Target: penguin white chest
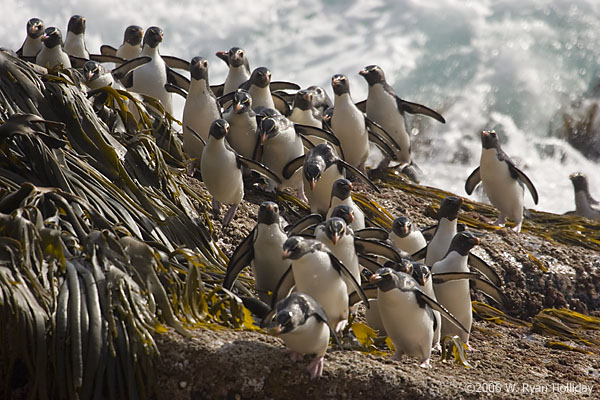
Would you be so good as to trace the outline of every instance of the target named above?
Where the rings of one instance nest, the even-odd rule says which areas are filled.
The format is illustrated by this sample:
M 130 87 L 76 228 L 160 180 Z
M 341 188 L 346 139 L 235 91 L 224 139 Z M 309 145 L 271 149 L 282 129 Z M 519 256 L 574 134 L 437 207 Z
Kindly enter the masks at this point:
M 141 47 L 138 45 L 132 45 L 126 42 L 121 45 L 117 51 L 116 56 L 122 58 L 126 60 L 130 60 L 139 57 L 141 52 Z
M 152 57 L 151 61 L 139 67 L 133 71 L 133 84 L 131 91 L 151 96 L 161 101 L 162 104 L 167 112 L 172 113 L 172 97 L 170 93 L 166 91 L 164 86 L 167 82 L 167 75 L 166 66 L 159 54 Z
M 331 192 L 333 184 L 337 179 L 343 178 L 343 175 L 339 171 L 336 165 L 332 165 L 324 171 L 319 179 L 316 183 L 313 190 L 311 190 L 310 185 L 304 177 L 304 191 L 311 208 L 311 212 L 316 212 L 322 214 L 322 215 L 326 213 L 329 207 L 331 200 Z
M 398 108 L 395 96 L 386 92 L 381 84 L 375 84 L 369 88 L 369 91 L 366 108 L 366 113 L 369 118 L 379 124 L 385 129 L 401 148 L 400 161 L 407 164 L 410 160 L 410 138 L 406 128 L 406 122 L 404 117 Z
M 292 127 L 283 132 L 267 140 L 264 144 L 263 163 L 275 173 L 283 181 L 283 186 L 296 187 L 300 187 L 301 182 L 301 169 L 297 170 L 289 180 L 285 180 L 282 175 L 284 166 L 290 161 L 302 155 L 304 150 L 301 138 L 295 132 Z
M 212 140 L 212 136 L 204 149 L 201 164 L 201 171 L 205 186 L 215 200 L 227 204 L 239 204 L 243 197 L 243 185 L 241 169 L 238 168 L 235 154 L 225 148 L 223 140 Z
M 361 166 L 366 160 L 369 154 L 368 137 L 363 113 L 353 104 L 351 97 L 347 94 L 335 96 L 334 112 L 331 121 L 331 126 L 335 134 L 339 140 L 345 157 L 345 161 L 356 167 Z
M 430 242 L 427 248 L 426 261 L 426 265 L 431 266 L 436 262 L 444 258 L 447 252 L 453 237 L 456 233 L 456 220 L 451 221 L 445 218 L 441 218 L 434 236 Z
M 262 88 L 252 85 L 248 91 L 252 98 L 253 109 L 254 108 L 261 106 L 273 109 L 275 109 L 275 107 L 271 93 L 269 87 Z
M 243 83 L 248 80 L 250 76 L 245 68 L 246 67 L 242 65 L 238 67 L 230 67 L 229 71 L 224 84 L 223 94 L 227 94 L 234 91 Z
M 83 34 L 74 34 L 71 32 L 69 32 L 65 41 L 64 46 L 64 50 L 69 54 L 76 57 L 87 59 L 89 59 L 89 54 L 85 47 L 84 36 Z
M 394 245 L 399 249 L 408 252 L 409 254 L 413 254 L 418 251 L 425 247 L 428 244 L 420 231 L 414 231 L 405 237 L 401 237 L 392 233 L 390 237 Z
M 308 318 L 303 324 L 295 328 L 290 332 L 281 334 L 282 339 L 288 348 L 299 353 L 306 354 L 316 354 L 317 358 L 323 356 L 326 352 L 329 340 L 330 333 L 329 328 L 325 323 L 317 319 L 313 316 Z
M 252 265 L 256 282 L 256 288 L 260 291 L 273 291 L 281 277 L 289 265 L 289 260 L 282 260 L 283 249 L 282 247 L 287 238 L 276 223 L 266 226 L 260 226 L 257 230 L 257 235 L 253 246 L 254 252 L 254 258 Z
M 427 308 L 422 308 L 418 305 L 414 292 L 406 292 L 396 289 L 389 290 L 385 292 L 378 289 L 378 303 L 381 319 L 386 332 L 392 341 L 397 352 L 405 353 L 411 356 L 420 358 L 422 360 L 428 359 L 430 355 L 433 338 L 433 317 Z
M 231 110 L 231 112 L 224 117 L 230 124 L 230 131 L 227 137 L 227 139 L 230 144 L 238 153 L 247 158 L 252 158 L 257 139 L 257 130 L 256 119 L 249 117 L 247 113 L 238 114 Z
M 201 157 L 204 146 L 200 140 L 187 128 L 188 126 L 195 130 L 201 137 L 207 140 L 209 136 L 209 130 L 212 122 L 222 117 L 221 116 L 215 100 L 208 92 L 205 81 L 200 82 L 196 81 L 191 83 L 190 88 L 185 104 L 183 114 L 183 148 L 187 155 L 193 158 Z
M 518 223 L 522 220 L 524 189 L 520 184 L 518 180 L 512 177 L 506 162 L 498 160 L 495 149 L 483 149 L 480 162 L 480 173 L 481 181 L 487 196 L 492 204 L 503 214 L 514 220 Z

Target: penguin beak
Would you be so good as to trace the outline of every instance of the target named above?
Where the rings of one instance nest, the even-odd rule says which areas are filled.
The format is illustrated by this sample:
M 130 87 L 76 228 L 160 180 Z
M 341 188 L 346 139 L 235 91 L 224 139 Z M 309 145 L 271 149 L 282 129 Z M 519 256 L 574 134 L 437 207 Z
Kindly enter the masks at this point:
M 265 143 L 264 142 L 268 139 L 268 137 L 267 133 L 264 133 L 264 131 L 261 135 L 261 145 Z
M 363 69 L 359 71 L 359 75 L 364 76 L 368 74 L 368 71 L 365 69 Z
M 243 107 L 242 103 L 236 103 L 234 109 L 234 111 L 238 114 L 239 114 Z
M 316 180 L 315 178 L 311 178 L 310 183 L 311 192 L 312 190 L 313 192 L 317 181 Z
M 273 329 L 273 333 L 276 335 L 280 335 L 283 330 L 283 326 L 282 325 L 278 325 L 274 328 Z
M 338 233 L 339 232 L 335 232 L 333 235 L 332 241 L 334 245 L 337 245 L 337 241 L 338 242 L 340 237 Z
M 282 259 L 286 259 L 289 258 L 290 254 L 291 253 L 287 250 L 284 250 L 282 254 Z
M 351 212 L 350 215 L 350 219 L 351 223 L 354 222 L 354 212 Z
M 369 282 L 373 284 L 377 284 L 379 282 L 383 279 L 380 274 L 374 273 L 376 274 L 371 275 L 369 279 Z

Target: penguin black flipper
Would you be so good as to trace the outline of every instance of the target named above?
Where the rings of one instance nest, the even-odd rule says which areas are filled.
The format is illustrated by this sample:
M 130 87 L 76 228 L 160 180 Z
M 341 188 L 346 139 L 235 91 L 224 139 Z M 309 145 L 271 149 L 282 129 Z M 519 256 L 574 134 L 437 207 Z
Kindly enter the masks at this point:
M 124 60 L 120 65 L 112 70 L 111 73 L 115 79 L 120 80 L 124 78 L 128 73 L 137 68 L 151 61 L 151 57 L 144 56 L 138 57 L 125 62 Z
M 379 227 L 369 227 L 361 229 L 354 231 L 355 236 L 364 239 L 375 239 L 379 240 L 384 241 L 388 239 L 389 235 L 387 231 Z
M 301 233 L 308 229 L 309 227 L 317 225 L 323 221 L 323 217 L 318 213 L 314 213 L 306 216 L 300 219 L 293 224 L 287 225 L 283 230 L 290 236 L 296 235 Z
M 169 56 L 161 55 L 161 56 L 165 63 L 169 68 L 185 70 L 185 71 L 189 71 L 190 67 L 190 62 L 179 58 L 174 56 Z
M 416 287 L 412 289 L 419 303 L 424 302 L 428 305 L 434 310 L 439 312 L 445 316 L 445 317 L 457 327 L 463 331 L 468 334 L 470 333 L 462 324 L 462 323 L 455 318 L 446 308 L 420 290 L 420 289 Z
M 169 68 L 167 68 L 167 82 L 177 86 L 185 90 L 188 90 L 190 86 L 190 80 L 184 76 L 180 74 Z M 189 69 L 189 64 L 188 67 Z
M 275 288 L 272 297 L 272 301 L 271 306 L 274 310 L 276 302 L 288 296 L 295 284 L 294 278 L 291 265 L 290 265 L 283 275 L 282 275 Z
M 539 197 L 536 189 L 532 182 L 527 175 L 518 168 L 516 166 L 512 161 L 513 160 L 507 159 L 509 160 L 504 160 L 507 162 L 511 176 L 520 181 L 527 187 L 531 194 L 535 204 L 538 204 Z
M 254 170 L 259 173 L 272 180 L 281 185 L 281 180 L 275 173 L 262 163 L 249 159 L 238 154 L 235 154 L 239 161 L 248 168 Z
M 381 193 L 380 189 L 361 171 L 357 168 L 348 163 L 342 159 L 335 160 L 340 171 L 344 168 L 352 171 L 353 174 L 364 182 L 370 187 L 378 193 Z
M 373 142 L 378 147 L 387 155 L 390 159 L 397 160 L 397 155 L 389 144 L 378 134 L 371 130 L 368 130 L 369 141 Z
M 427 246 L 424 247 L 411 255 L 411 258 L 414 260 L 420 260 L 426 257 L 427 251 Z
M 116 56 L 117 52 L 117 49 L 109 45 L 101 45 L 100 48 L 100 52 L 102 55 L 115 56 Z
M 304 147 L 309 150 L 313 149 L 315 146 L 315 144 L 308 139 L 305 135 L 301 133 L 297 133 L 301 139 Z
M 377 285 L 367 284 L 362 288 L 368 299 L 376 299 L 377 297 Z M 355 291 L 353 291 L 349 296 L 349 307 L 351 307 L 358 303 L 363 301 L 360 295 Z
M 168 83 L 164 85 L 166 92 L 174 93 L 179 95 L 185 99 L 187 99 L 187 92 L 178 86 Z
M 276 109 L 282 114 L 285 116 L 289 116 L 292 112 L 291 108 L 289 104 L 280 94 L 276 92 L 272 92 L 271 94 L 275 108 Z
M 282 176 L 286 179 L 290 179 L 295 172 L 297 170 L 304 165 L 305 155 L 302 155 L 292 160 L 285 165 L 282 172 Z
M 217 100 L 219 104 L 223 107 L 224 105 L 229 103 L 233 101 L 235 93 L 236 92 L 230 92 L 220 96 Z
M 190 130 L 190 131 L 194 136 L 197 139 L 204 145 L 202 146 L 206 146 L 206 140 L 196 131 L 190 126 L 186 124 L 186 128 Z
M 355 103 L 355 105 L 358 109 L 364 113 L 366 113 L 366 105 L 367 101 L 366 99 L 357 103 Z
M 393 261 L 400 262 L 404 258 L 411 257 L 407 253 L 402 255 L 399 251 L 387 244 L 379 241 L 377 241 L 355 237 L 354 243 L 357 253 L 366 254 L 375 254 L 380 255 L 388 259 Z
M 473 254 L 469 253 L 468 258 L 468 265 L 469 265 L 477 270 L 482 274 L 492 283 L 497 286 L 501 286 L 502 282 L 500 277 L 494 269 L 489 266 L 486 262 L 477 256 Z
M 375 273 L 381 268 L 383 268 L 383 266 L 376 261 L 376 260 L 372 258 L 362 254 L 358 254 L 359 264 L 368 269 L 370 272 Z
M 339 147 L 340 143 L 337 137 L 335 137 L 333 133 L 320 128 L 306 125 L 302 124 L 294 123 L 294 127 L 297 132 L 305 135 L 318 137 L 323 139 L 333 144 Z
M 220 84 L 216 85 L 210 85 L 210 88 L 213 93 L 217 98 L 223 95 L 224 85 L 225 84 Z
M 469 279 L 472 283 L 474 288 L 480 291 L 500 305 L 505 306 L 508 302 L 506 296 L 501 290 L 500 288 L 478 274 L 471 272 L 452 272 L 448 273 L 444 273 L 432 274 L 432 280 L 434 284 L 439 284 L 454 280 L 465 279 Z
M 236 248 L 229 261 L 224 279 L 223 286 L 227 289 L 231 289 L 235 281 L 244 267 L 250 264 L 251 261 L 254 257 L 252 242 L 255 234 L 256 228 L 254 228 L 242 241 Z
M 281 81 L 272 81 L 274 82 L 270 82 L 269 87 L 271 92 L 279 90 L 300 90 L 301 88 L 300 86 L 296 84 L 291 82 Z
M 400 146 L 390 135 L 381 125 L 372 120 L 365 116 L 365 122 L 368 129 L 373 132 L 380 136 L 390 147 L 395 147 L 398 151 L 402 150 Z
M 239 296 L 245 306 L 251 313 L 255 315 L 262 320 L 264 320 L 266 316 L 270 313 L 271 308 L 265 303 L 259 299 L 254 297 L 244 296 Z
M 467 179 L 465 185 L 465 189 L 466 193 L 470 195 L 478 184 L 481 182 L 480 171 L 480 167 L 477 167 L 470 175 Z
M 428 116 L 433 118 L 442 123 L 446 122 L 442 115 L 430 108 L 423 105 L 407 101 L 400 98 L 396 96 L 396 100 L 399 110 L 402 110 L 411 114 L 420 114 Z
M 121 64 L 127 61 L 122 58 L 115 55 L 97 54 L 90 54 L 89 56 L 89 60 L 95 61 L 101 63 L 110 63 Z
M 82 69 L 86 62 L 90 60 L 84 58 L 71 55 L 69 55 L 69 58 L 72 68 Z
M 369 308 L 368 298 L 360 285 L 356 280 L 352 274 L 342 262 L 332 253 L 328 252 L 333 268 L 337 270 L 342 276 L 346 275 L 354 287 L 354 290 L 358 292 L 359 296 L 361 297 L 367 308 Z

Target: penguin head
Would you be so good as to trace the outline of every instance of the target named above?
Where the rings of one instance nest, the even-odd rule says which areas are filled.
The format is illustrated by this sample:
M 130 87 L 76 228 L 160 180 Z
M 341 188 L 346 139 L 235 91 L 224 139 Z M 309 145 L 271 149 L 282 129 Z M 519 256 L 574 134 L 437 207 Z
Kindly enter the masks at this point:
M 393 222 L 392 227 L 392 232 L 399 237 L 403 238 L 409 235 L 413 229 L 411 219 L 405 216 L 397 217 Z
M 383 70 L 379 66 L 375 65 L 369 65 L 358 73 L 365 78 L 370 86 L 372 86 L 376 84 L 385 82 L 385 78 Z
M 267 140 L 276 136 L 279 134 L 279 127 L 278 122 L 273 116 L 269 116 L 262 119 L 260 124 L 261 144 L 265 143 Z
M 454 196 L 447 196 L 442 202 L 438 211 L 437 217 L 438 219 L 445 218 L 451 221 L 457 219 L 459 210 L 462 204 L 462 198 Z
M 44 24 L 42 20 L 38 18 L 31 18 L 27 23 L 27 36 L 33 39 L 36 39 L 42 36 L 44 32 Z
M 327 237 L 331 240 L 334 245 L 337 245 L 339 239 L 345 235 L 347 231 L 347 226 L 345 222 L 342 218 L 336 217 L 332 217 L 325 222 L 325 233 Z
M 342 95 L 347 93 L 349 94 L 350 93 L 349 86 L 349 82 L 348 78 L 344 75 L 340 74 L 335 74 L 332 78 L 331 84 L 335 95 Z
M 497 133 L 493 130 L 489 131 L 482 131 L 481 133 L 482 147 L 485 149 L 489 149 L 498 148 L 499 146 L 499 139 Z
M 250 94 L 246 91 L 242 89 L 237 89 L 235 93 L 234 92 L 233 107 L 235 113 L 240 114 L 249 111 L 252 107 L 252 98 Z
M 463 256 L 468 255 L 470 250 L 474 247 L 480 243 L 480 239 L 471 232 L 467 231 L 463 231 L 457 233 L 453 238 L 449 247 L 448 253 L 452 252 L 456 252 Z
M 58 28 L 54 27 L 49 27 L 45 29 L 44 34 L 41 38 L 41 40 L 47 48 L 52 48 L 58 45 L 63 45 L 62 38 L 62 33 Z
M 307 89 L 304 89 L 297 91 L 294 97 L 292 108 L 298 108 L 301 110 L 307 110 L 311 109 L 313 104 L 312 99 L 313 95 L 311 91 Z
M 334 197 L 334 196 L 342 200 L 349 198 L 353 189 L 352 183 L 347 179 L 341 178 L 336 180 L 332 186 L 331 196 Z
M 94 80 L 100 77 L 101 73 L 102 73 L 101 66 L 98 62 L 91 60 L 89 60 L 84 64 L 83 69 L 83 75 L 86 82 L 89 82 Z
M 124 42 L 125 42 L 133 46 L 136 46 L 141 44 L 143 36 L 143 28 L 137 25 L 131 25 L 126 28 L 124 35 Z
M 291 332 L 296 328 L 304 324 L 308 318 L 316 312 L 318 311 L 315 309 L 320 307 L 313 298 L 306 294 L 298 292 L 293 292 L 287 297 L 277 302 L 275 309 L 276 313 L 275 318 L 277 325 L 274 331 L 278 334 L 283 334 Z
M 312 104 L 314 108 L 321 109 L 323 112 L 327 108 L 332 106 L 333 104 L 331 100 L 328 95 L 323 88 L 319 86 L 314 85 L 306 88 L 312 92 Z
M 229 65 L 232 67 L 239 67 L 243 65 L 248 64 L 247 58 L 245 56 L 245 52 L 243 49 L 236 47 L 232 47 L 228 52 L 228 57 Z
M 316 184 L 320 178 L 323 171 L 325 167 L 324 161 L 320 158 L 309 158 L 304 162 L 303 170 L 304 178 L 308 181 L 311 191 L 314 190 Z
M 158 46 L 162 42 L 164 34 L 162 29 L 155 26 L 153 26 L 147 29 L 143 39 L 143 43 L 144 47 L 147 46 L 154 48 Z
M 260 224 L 271 225 L 275 223 L 279 223 L 279 209 L 277 203 L 269 201 L 265 201 L 260 205 L 258 213 L 257 222 Z
M 431 279 L 431 273 L 430 268 L 426 265 L 422 263 L 416 262 L 412 262 L 412 276 L 421 286 L 425 286 L 426 282 Z
M 270 84 L 271 78 L 271 72 L 265 67 L 257 67 L 252 73 L 250 79 L 250 83 L 261 88 L 265 88 Z
M 577 172 L 579 173 L 574 173 L 569 176 L 569 177 L 572 182 L 575 192 L 584 191 L 588 194 L 588 184 L 586 176 L 584 174 Z
M 68 32 L 72 32 L 77 35 L 85 33 L 86 25 L 86 19 L 82 16 L 78 15 L 74 15 L 69 19 L 68 26 Z
M 282 259 L 289 259 L 296 260 L 300 258 L 304 255 L 310 252 L 321 249 L 323 245 L 319 241 L 311 239 L 305 239 L 299 236 L 292 236 L 285 241 L 283 245 L 283 250 Z
M 331 216 L 331 218 L 336 217 L 343 219 L 346 223 L 346 225 L 349 225 L 353 223 L 354 219 L 354 211 L 351 206 L 344 204 L 340 204 L 333 209 Z
M 190 62 L 190 74 L 193 80 L 204 80 L 208 83 L 208 61 L 201 57 L 198 56 L 193 58 Z
M 226 120 L 222 119 L 216 119 L 211 125 L 209 131 L 209 136 L 211 136 L 218 140 L 224 138 L 227 134 L 229 130 L 229 124 Z
M 380 291 L 386 292 L 393 289 L 399 287 L 397 286 L 398 274 L 400 274 L 396 272 L 391 268 L 385 267 L 378 269 L 375 273 L 370 276 L 369 281 L 371 284 L 375 284 Z M 399 272 L 403 274 L 403 272 Z
M 413 272 L 413 265 L 412 261 L 406 258 L 401 258 L 400 261 L 389 260 L 384 263 L 384 267 L 393 269 L 394 271 L 406 273 L 406 274 L 411 275 Z

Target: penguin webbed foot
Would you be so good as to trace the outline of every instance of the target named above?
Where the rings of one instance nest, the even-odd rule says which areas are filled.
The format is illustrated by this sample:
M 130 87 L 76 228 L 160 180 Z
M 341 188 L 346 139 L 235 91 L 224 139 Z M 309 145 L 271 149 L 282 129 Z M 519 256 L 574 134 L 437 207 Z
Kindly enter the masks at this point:
M 440 353 L 442 352 L 442 348 L 440 343 L 439 341 L 433 345 L 432 348 L 432 352 Z
M 430 359 L 428 358 L 421 362 L 421 365 L 420 363 L 419 367 L 424 368 L 432 368 L 431 364 L 430 363 Z
M 403 356 L 403 352 L 401 351 L 396 351 L 392 357 L 392 360 L 397 361 L 401 361 Z
M 238 206 L 238 204 L 232 204 L 224 217 L 222 225 L 223 227 L 228 226 L 229 222 L 230 223 L 234 216 Z
M 345 319 L 338 322 L 335 327 L 335 332 L 341 332 L 345 329 L 348 324 L 348 320 Z
M 492 223 L 492 225 L 496 226 L 503 227 L 506 225 L 506 216 L 505 216 L 502 214 L 500 214 L 497 219 L 497 220 Z
M 291 360 L 296 362 L 301 361 L 303 360 L 304 356 L 303 354 L 290 349 L 289 350 L 288 348 L 287 353 Z
M 325 357 L 321 356 L 320 357 L 316 357 L 311 361 L 307 367 L 308 372 L 309 371 L 310 375 L 310 379 L 313 380 L 321 376 L 322 376 L 323 369 L 324 365 L 324 358 Z

